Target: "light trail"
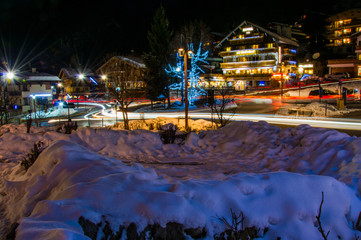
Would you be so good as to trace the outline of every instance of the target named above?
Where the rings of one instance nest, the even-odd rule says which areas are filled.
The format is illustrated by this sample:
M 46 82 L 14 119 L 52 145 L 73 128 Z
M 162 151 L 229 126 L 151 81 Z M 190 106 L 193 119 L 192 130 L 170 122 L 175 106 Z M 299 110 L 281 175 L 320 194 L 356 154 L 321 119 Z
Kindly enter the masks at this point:
M 337 118 L 326 118 L 296 117 L 265 114 L 232 114 L 224 113 L 224 117 L 233 121 L 254 121 L 252 122 L 264 121 L 272 124 L 296 126 L 302 124 L 306 124 L 312 127 L 318 127 L 334 129 L 353 130 L 361 131 L 361 120 L 357 119 Z M 116 118 L 114 110 L 110 109 L 107 111 L 106 107 L 101 104 L 94 103 L 90 104 L 86 104 L 101 107 L 101 110 L 97 110 L 84 115 L 83 119 L 73 119 L 76 121 L 102 121 L 106 120 L 108 124 L 114 124 Z M 159 117 L 172 118 L 177 118 L 181 119 L 184 118 L 184 111 L 176 111 L 174 112 L 129 112 L 128 115 L 129 120 L 152 119 Z M 195 119 L 211 119 L 211 113 L 190 112 L 188 117 Z M 118 110 L 117 115 L 118 121 L 122 121 L 122 112 Z M 58 120 L 52 120 L 48 123 L 60 121 Z M 213 118 L 217 119 L 216 114 L 213 114 Z

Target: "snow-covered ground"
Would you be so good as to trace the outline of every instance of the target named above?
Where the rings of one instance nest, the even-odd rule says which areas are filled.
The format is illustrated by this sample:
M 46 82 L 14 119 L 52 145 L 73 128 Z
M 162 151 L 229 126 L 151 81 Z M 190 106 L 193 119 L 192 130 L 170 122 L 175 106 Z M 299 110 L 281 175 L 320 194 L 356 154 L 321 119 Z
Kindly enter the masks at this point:
M 361 139 L 337 131 L 311 127 L 303 125 L 294 128 L 282 129 L 264 122 L 234 122 L 221 129 L 202 131 L 202 127 L 208 129 L 212 128 L 211 124 L 201 119 L 190 123 L 197 132 L 190 133 L 182 144 L 163 144 L 156 132 L 145 130 L 126 131 L 115 128 L 82 128 L 70 135 L 58 133 L 49 128 L 32 127 L 30 134 L 26 134 L 26 126 L 5 125 L 0 128 L 0 172 L 1 176 L 0 195 L 1 209 L 0 230 L 2 239 L 12 223 L 19 222 L 16 232 L 17 239 L 88 239 L 78 221 L 80 215 L 97 224 L 105 218 L 115 232 L 120 225 L 127 226 L 133 221 L 141 232 L 147 225 L 157 223 L 163 226 L 170 222 L 180 223 L 186 228 L 203 228 L 207 231 L 205 239 L 210 239 L 224 231 L 226 227 L 218 218 L 223 217 L 231 222 L 230 209 L 237 214 L 241 212 L 246 216 L 245 225 L 268 230 L 261 239 L 322 239 L 316 218 L 324 192 L 321 220 L 325 233 L 330 231 L 328 239 L 357 239 L 361 233 L 354 229 L 361 207 L 359 195 L 361 188 Z M 37 141 L 42 141 L 47 147 L 27 172 L 18 164 Z M 179 123 L 178 119 L 156 119 L 153 124 L 170 122 Z M 151 126 L 150 120 L 138 121 L 135 125 Z
M 341 116 L 347 113 L 349 113 L 353 111 L 359 111 L 359 109 L 339 109 L 332 105 L 324 102 L 322 103 L 316 102 L 312 102 L 308 104 L 287 104 L 286 106 L 282 107 L 278 110 L 277 114 L 283 115 L 287 115 L 291 114 L 296 115 L 304 115 L 316 117 L 332 117 Z

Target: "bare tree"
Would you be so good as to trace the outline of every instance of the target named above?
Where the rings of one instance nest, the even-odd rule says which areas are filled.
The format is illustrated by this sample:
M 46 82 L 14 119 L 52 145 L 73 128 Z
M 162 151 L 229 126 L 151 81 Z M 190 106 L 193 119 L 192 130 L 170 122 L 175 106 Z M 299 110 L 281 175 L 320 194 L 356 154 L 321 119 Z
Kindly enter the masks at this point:
M 219 93 L 220 98 L 209 101 L 209 106 L 211 110 L 212 116 L 214 115 L 212 114 L 216 114 L 219 121 L 220 127 L 222 127 L 229 123 L 231 116 L 227 118 L 224 114 L 228 105 L 233 102 L 232 96 L 233 90 L 232 88 L 224 87 L 215 90 Z M 212 119 L 213 121 L 213 116 Z
M 132 86 L 130 85 L 135 83 L 131 81 L 131 77 L 133 76 L 132 69 L 130 69 L 127 71 L 121 72 L 123 73 L 118 76 L 117 82 L 113 84 L 113 85 L 109 90 L 111 95 L 115 98 L 116 104 L 118 104 L 123 116 L 124 125 L 124 129 L 129 130 L 129 120 L 128 115 L 129 105 L 133 102 L 135 98 L 138 98 L 142 96 L 140 95 L 144 95 L 144 92 L 139 91 L 135 88 L 131 87 Z

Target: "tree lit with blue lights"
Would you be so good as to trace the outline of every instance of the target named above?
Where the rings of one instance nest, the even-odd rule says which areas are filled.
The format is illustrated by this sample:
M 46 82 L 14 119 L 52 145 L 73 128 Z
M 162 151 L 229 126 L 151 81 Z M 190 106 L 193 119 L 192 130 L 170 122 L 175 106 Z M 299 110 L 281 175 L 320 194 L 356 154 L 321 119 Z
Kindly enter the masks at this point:
M 205 95 L 206 91 L 199 86 L 199 75 L 204 72 L 200 66 L 205 64 L 208 65 L 208 62 L 205 60 L 208 56 L 208 51 L 202 52 L 202 47 L 201 49 L 202 44 L 200 43 L 198 48 L 196 52 L 194 51 L 194 47 L 192 43 L 188 45 L 188 49 L 194 52 L 193 56 L 190 60 L 190 64 L 187 69 L 188 87 L 189 88 L 188 93 L 188 100 L 190 105 L 193 105 L 197 98 L 201 95 Z M 169 88 L 172 90 L 176 90 L 183 91 L 185 82 L 184 71 L 184 62 L 182 57 L 177 53 L 177 62 L 175 66 L 169 65 L 165 70 L 169 76 L 180 79 L 178 83 L 171 84 Z

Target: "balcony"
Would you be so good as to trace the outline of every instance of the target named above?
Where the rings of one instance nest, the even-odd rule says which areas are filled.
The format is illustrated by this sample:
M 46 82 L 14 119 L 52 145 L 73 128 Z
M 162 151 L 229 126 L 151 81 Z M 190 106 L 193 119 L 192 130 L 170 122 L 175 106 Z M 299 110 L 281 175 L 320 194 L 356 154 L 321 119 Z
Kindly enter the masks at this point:
M 243 68 L 248 68 L 267 67 L 272 67 L 276 65 L 276 60 L 261 60 L 259 61 L 240 62 L 221 63 L 221 68 L 224 69 Z
M 278 52 L 276 48 L 272 47 L 273 48 L 267 48 L 249 49 L 242 49 L 227 51 L 223 51 L 218 54 L 222 57 L 235 56 L 247 56 L 261 54 L 273 53 L 277 53 Z

